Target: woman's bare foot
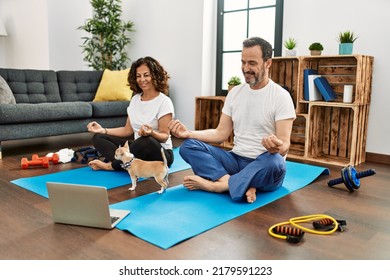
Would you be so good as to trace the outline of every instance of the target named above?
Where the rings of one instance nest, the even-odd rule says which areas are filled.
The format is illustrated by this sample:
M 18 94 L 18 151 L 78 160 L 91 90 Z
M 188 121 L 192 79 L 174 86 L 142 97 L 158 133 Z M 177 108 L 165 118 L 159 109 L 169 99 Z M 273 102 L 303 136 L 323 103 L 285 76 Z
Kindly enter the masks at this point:
M 254 203 L 256 200 L 256 188 L 249 188 L 246 193 L 247 201 L 249 203 Z
M 183 185 L 190 190 L 202 190 L 212 192 L 222 193 L 223 192 L 228 191 L 228 180 L 230 176 L 229 175 L 225 175 L 216 181 L 214 182 L 203 178 L 197 175 L 193 175 L 189 176 L 185 176 L 183 181 Z
M 88 165 L 92 168 L 90 169 L 97 170 L 113 170 L 112 165 L 111 167 L 111 162 L 109 162 L 107 163 L 97 159 L 89 162 Z

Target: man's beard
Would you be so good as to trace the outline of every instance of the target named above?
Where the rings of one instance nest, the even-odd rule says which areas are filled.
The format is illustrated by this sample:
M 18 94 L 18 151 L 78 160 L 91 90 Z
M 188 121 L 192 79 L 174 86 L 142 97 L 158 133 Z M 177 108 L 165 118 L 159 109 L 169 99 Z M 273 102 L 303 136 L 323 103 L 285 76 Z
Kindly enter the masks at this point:
M 265 72 L 264 68 L 261 68 L 260 72 L 256 75 L 256 73 L 252 71 L 243 72 L 244 76 L 245 77 L 246 77 L 245 74 L 248 74 L 253 75 L 253 79 L 252 76 L 250 80 L 248 80 L 246 78 L 246 82 L 252 87 L 257 85 L 261 83 L 264 79 Z

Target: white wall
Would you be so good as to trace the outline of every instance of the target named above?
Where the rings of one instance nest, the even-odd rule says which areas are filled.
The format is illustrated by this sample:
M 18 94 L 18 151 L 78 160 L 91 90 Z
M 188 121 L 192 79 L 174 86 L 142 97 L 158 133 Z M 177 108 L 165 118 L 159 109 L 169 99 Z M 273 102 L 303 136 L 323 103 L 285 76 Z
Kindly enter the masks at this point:
M 204 17 L 204 4 L 209 11 L 215 6 L 213 1 L 184 0 L 130 0 L 123 3 L 124 18 L 130 18 L 135 24 L 136 32 L 132 35 L 133 41 L 129 48 L 130 56 L 133 61 L 144 56 L 152 56 L 161 62 L 171 76 L 170 83 L 170 95 L 175 105 L 176 116 L 193 129 L 194 123 L 195 105 L 194 101 L 196 96 L 205 95 L 214 95 L 210 88 L 204 85 L 211 84 L 209 80 L 204 82 L 207 78 L 215 76 L 214 63 L 210 63 L 209 53 L 214 51 L 209 48 L 215 40 L 215 36 L 210 25 L 205 33 L 203 21 Z M 213 21 L 208 18 L 208 22 Z M 202 48 L 206 45 L 206 49 Z
M 0 67 L 41 69 L 64 70 L 73 70 L 88 69 L 83 59 L 80 46 L 82 42 L 81 36 L 86 35 L 83 31 L 77 29 L 77 27 L 84 24 L 85 19 L 91 17 L 92 9 L 88 0 L 0 0 L 0 17 L 3 21 L 6 27 L 8 33 L 8 37 L 0 37 Z
M 187 124 L 189 128 L 193 128 L 195 107 L 194 101 L 196 96 L 205 95 L 214 95 L 215 75 L 216 0 L 123 0 L 123 20 L 134 20 L 136 32 L 131 35 L 133 42 L 127 49 L 132 60 L 148 55 L 155 57 L 163 64 L 171 76 L 171 96 L 175 105 L 177 117 Z M 389 42 L 387 27 L 390 26 L 390 17 L 386 14 L 390 9 L 390 0 L 343 0 L 314 1 L 310 0 L 285 0 L 284 19 L 284 38 L 295 37 L 298 41 L 298 55 L 309 55 L 307 48 L 313 41 L 320 41 L 325 47 L 324 54 L 333 55 L 339 53 L 336 39 L 338 32 L 351 29 L 360 35 L 354 46 L 354 53 L 366 54 L 374 56 L 374 70 L 372 100 L 369 118 L 369 125 L 367 141 L 367 151 L 377 153 L 390 155 L 390 126 L 386 123 L 390 116 L 390 111 L 386 109 L 390 103 L 389 86 L 387 82 L 387 67 L 390 63 L 386 47 Z M 0 15 L 6 26 L 9 36 L 4 38 L 0 37 L 0 67 L 51 69 L 87 69 L 82 59 L 80 44 L 82 33 L 75 29 L 84 23 L 84 20 L 92 16 L 88 0 L 0 0 Z
M 48 17 L 49 27 L 48 31 L 49 47 L 49 61 L 50 69 L 55 70 L 81 70 L 88 69 L 87 63 L 83 61 L 83 56 L 81 46 L 84 41 L 80 38 L 89 34 L 81 30 L 77 30 L 78 27 L 83 25 L 86 19 L 92 18 L 92 8 L 88 0 L 46 0 L 48 4 Z
M 0 67 L 30 68 L 41 69 L 45 69 L 49 68 L 49 60 L 48 21 L 47 0 L 0 0 L 0 15 L 7 29 L 8 37 L 0 37 L 0 51 L 2 54 L 0 62 Z

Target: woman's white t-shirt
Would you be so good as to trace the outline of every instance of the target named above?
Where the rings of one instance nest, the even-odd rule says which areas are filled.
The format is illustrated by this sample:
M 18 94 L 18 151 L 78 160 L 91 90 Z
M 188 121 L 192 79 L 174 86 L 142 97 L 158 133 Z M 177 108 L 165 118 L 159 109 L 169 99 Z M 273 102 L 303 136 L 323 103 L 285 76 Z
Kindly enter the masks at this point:
M 161 92 L 157 97 L 151 100 L 145 101 L 141 101 L 141 94 L 134 94 L 127 109 L 127 113 L 130 120 L 130 124 L 133 128 L 135 140 L 139 137 L 138 132 L 142 125 L 148 124 L 152 126 L 153 130 L 158 131 L 158 120 L 162 117 L 168 114 L 172 114 L 172 119 L 174 116 L 174 107 L 172 102 L 170 98 Z M 170 135 L 168 139 L 165 143 L 160 144 L 166 149 L 172 149 L 172 141 Z

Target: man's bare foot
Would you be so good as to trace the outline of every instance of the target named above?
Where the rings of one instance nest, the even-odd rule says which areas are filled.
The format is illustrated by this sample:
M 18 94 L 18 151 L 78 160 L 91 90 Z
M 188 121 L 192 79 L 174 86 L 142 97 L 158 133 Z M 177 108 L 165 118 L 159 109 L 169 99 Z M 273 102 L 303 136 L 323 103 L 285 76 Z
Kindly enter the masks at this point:
M 256 200 L 256 188 L 249 188 L 246 193 L 247 201 L 249 203 L 254 203 Z
M 89 162 L 88 165 L 92 168 L 90 169 L 97 170 L 113 170 L 112 165 L 111 167 L 111 162 L 109 162 L 107 163 L 97 159 Z
M 185 176 L 183 181 L 183 185 L 190 190 L 202 190 L 212 192 L 222 193 L 228 190 L 228 180 L 230 176 L 226 175 L 214 182 L 203 178 L 197 175 L 192 175 L 190 176 Z

